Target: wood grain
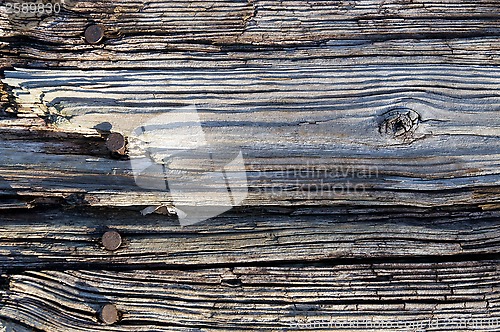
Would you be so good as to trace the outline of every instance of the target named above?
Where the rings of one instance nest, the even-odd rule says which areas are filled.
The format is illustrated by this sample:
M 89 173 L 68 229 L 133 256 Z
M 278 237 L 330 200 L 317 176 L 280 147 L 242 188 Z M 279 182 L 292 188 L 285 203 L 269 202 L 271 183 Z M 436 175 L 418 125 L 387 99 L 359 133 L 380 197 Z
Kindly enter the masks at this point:
M 249 194 L 243 205 L 394 205 L 427 207 L 459 205 L 492 206 L 499 202 L 499 152 L 500 121 L 498 116 L 500 76 L 497 67 L 455 66 L 333 66 L 329 67 L 299 66 L 270 69 L 246 69 L 171 71 L 55 71 L 19 70 L 6 72 L 4 81 L 12 89 L 18 114 L 43 117 L 48 125 L 41 123 L 29 131 L 35 136 L 28 136 L 9 119 L 1 123 L 5 139 L 0 144 L 3 157 L 1 166 L 4 179 L 21 195 L 59 197 L 78 192 L 90 205 L 101 206 L 172 204 L 168 193 L 141 189 L 133 180 L 130 161 L 111 159 L 104 146 L 105 135 L 94 129 L 101 123 L 107 123 L 126 136 L 150 118 L 168 113 L 181 107 L 192 105 L 198 109 L 204 133 L 210 145 L 222 154 L 242 150 L 246 167 L 235 171 L 247 172 L 248 182 L 237 182 L 236 187 L 249 186 Z M 171 180 L 199 177 L 199 171 L 208 171 L 204 160 L 194 154 L 168 160 Z M 413 112 L 416 122 L 401 136 L 389 125 L 391 112 L 401 108 Z M 208 185 L 185 197 L 179 202 L 215 205 Z M 178 123 L 179 130 L 171 132 L 172 137 L 192 126 L 190 121 Z M 132 160 L 144 153 L 139 141 L 139 155 L 129 154 Z M 32 173 L 38 174 L 27 183 L 23 180 Z M 160 164 L 167 164 L 166 160 L 155 160 Z M 130 136 L 130 148 L 135 145 Z
M 0 9 L 0 330 L 25 331 L 367 331 L 418 330 L 454 332 L 499 331 L 500 137 L 500 18 L 497 1 L 358 0 L 344 1 L 269 0 L 67 1 L 58 15 L 10 15 L 1 1 Z M 195 225 L 180 228 L 170 193 L 137 186 L 131 164 L 146 148 L 129 132 L 151 118 L 188 105 L 196 105 L 208 142 L 223 156 L 242 150 L 246 167 L 247 183 L 235 181 L 233 189 L 250 189 L 242 206 Z M 170 180 L 202 179 L 207 161 L 194 153 L 168 160 Z M 219 201 L 210 183 L 175 202 L 184 204 L 195 203 L 208 209 Z M 105 149 L 109 128 L 128 137 L 127 156 L 118 156 Z M 98 317 L 101 307 L 115 303 L 122 319 L 113 325 L 104 325 Z M 115 251 L 106 250 L 101 243 L 102 233 L 115 229 L 122 235 L 122 245 Z M 84 31 L 91 23 L 104 26 L 104 41 L 93 46 L 85 41 Z M 179 129 L 190 127 L 181 120 Z
M 365 264 L 328 266 L 252 267 L 191 270 L 138 270 L 123 272 L 97 271 L 51 271 L 29 272 L 10 276 L 8 290 L 2 292 L 3 304 L 0 308 L 0 315 L 41 330 L 50 330 L 62 327 L 74 331 L 100 330 L 105 331 L 220 331 L 240 330 L 259 331 L 308 330 L 316 324 L 362 323 L 367 320 L 380 326 L 355 326 L 356 331 L 387 331 L 387 324 L 428 324 L 431 320 L 442 331 L 469 331 L 475 318 L 478 324 L 486 320 L 490 331 L 499 328 L 499 280 L 498 261 L 432 264 L 413 263 L 397 264 Z M 97 320 L 97 313 L 106 303 L 114 303 L 121 312 L 121 321 L 113 326 L 105 326 Z M 348 331 L 354 327 L 348 329 L 316 326 L 315 331 Z M 467 320 L 470 327 L 460 328 Z
M 403 208 L 356 209 L 350 208 L 324 209 L 312 208 L 291 210 L 275 208 L 234 211 L 189 227 L 180 227 L 176 218 L 157 214 L 143 216 L 137 211 L 131 211 L 88 208 L 84 209 L 28 211 L 21 210 L 3 213 L 0 234 L 0 268 L 5 271 L 24 269 L 75 269 L 82 266 L 101 268 L 200 266 L 225 266 L 254 263 L 267 264 L 280 263 L 365 260 L 390 261 L 400 259 L 411 262 L 416 260 L 433 261 L 450 261 L 495 256 L 499 249 L 500 224 L 498 211 L 483 212 L 477 211 L 445 211 L 425 209 L 411 211 Z M 115 252 L 106 251 L 101 242 L 101 236 L 107 229 L 115 229 L 122 235 L 123 245 Z
M 394 0 L 381 2 L 369 0 L 335 1 L 318 1 L 314 2 L 298 0 L 276 2 L 260 0 L 238 1 L 153 1 L 143 2 L 124 0 L 110 2 L 76 1 L 66 0 L 62 13 L 42 16 L 28 15 L 23 18 L 0 11 L 0 51 L 3 65 L 24 65 L 33 67 L 126 68 L 137 68 L 222 66 L 269 65 L 269 59 L 284 61 L 318 61 L 333 57 L 345 62 L 356 61 L 378 63 L 422 62 L 443 63 L 483 63 L 498 64 L 498 41 L 499 25 L 498 4 L 494 1 L 402 1 Z M 93 22 L 105 26 L 105 41 L 97 46 L 86 44 L 83 35 L 85 28 Z

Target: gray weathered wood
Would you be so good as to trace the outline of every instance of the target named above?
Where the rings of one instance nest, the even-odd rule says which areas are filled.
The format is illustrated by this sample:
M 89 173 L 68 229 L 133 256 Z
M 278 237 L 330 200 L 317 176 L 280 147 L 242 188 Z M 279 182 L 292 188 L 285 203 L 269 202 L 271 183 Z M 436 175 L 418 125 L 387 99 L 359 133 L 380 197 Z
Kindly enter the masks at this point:
M 382 324 L 407 322 L 410 330 L 478 332 L 473 320 L 491 325 L 488 331 L 500 331 L 499 293 L 500 179 L 500 88 L 500 21 L 498 1 L 451 0 L 442 2 L 422 0 L 282 1 L 261 0 L 173 1 L 66 1 L 60 14 L 21 18 L 6 14 L 2 1 L 0 13 L 0 326 L 25 331 L 282 331 L 294 330 L 393 331 L 390 327 L 357 326 L 349 329 L 318 324 L 324 322 L 376 321 Z M 92 128 L 107 121 L 125 135 L 148 118 L 187 105 L 197 105 L 207 137 L 220 151 L 243 150 L 250 189 L 243 206 L 197 225 L 181 228 L 176 217 L 168 214 L 173 203 L 168 193 L 143 189 L 135 184 L 129 159 L 136 141 L 130 138 L 128 156 L 112 156 L 104 145 L 108 132 Z M 194 156 L 170 163 L 172 168 L 194 178 L 205 163 Z M 97 319 L 101 306 L 113 302 L 121 312 L 121 321 L 109 327 Z M 122 246 L 114 252 L 103 249 L 100 236 L 108 229 L 117 229 L 123 237 Z M 186 196 L 184 203 L 194 202 L 210 207 L 218 198 L 208 187 Z M 84 42 L 84 28 L 96 22 L 104 27 L 104 40 L 95 46 Z M 332 190 L 336 185 L 347 186 L 361 185 L 366 190 L 340 194 Z M 401 121 L 391 111 L 403 107 L 411 113 Z M 351 176 L 356 172 L 376 169 L 375 176 Z M 315 171 L 324 169 L 340 172 L 331 178 Z M 142 216 L 145 207 L 157 212 Z M 298 169 L 310 175 L 297 177 Z M 425 327 L 430 320 L 440 326 Z M 318 182 L 326 187 L 317 192 Z
M 126 135 L 150 118 L 183 106 L 195 105 L 199 112 L 208 141 L 221 152 L 242 149 L 248 173 L 250 193 L 244 205 L 337 204 L 428 206 L 470 205 L 487 207 L 498 202 L 500 122 L 498 115 L 500 77 L 496 67 L 448 66 L 334 67 L 301 66 L 267 69 L 172 71 L 7 71 L 4 81 L 11 86 L 16 97 L 18 112 L 32 114 L 34 109 L 52 125 L 35 127 L 36 134 L 48 137 L 44 142 L 36 137 L 28 144 L 25 135 L 12 120 L 2 121 L 6 140 L 0 143 L 3 156 L 2 175 L 18 193 L 58 197 L 78 192 L 92 205 L 102 206 L 145 205 L 171 203 L 164 192 L 150 192 L 146 195 L 133 181 L 129 160 L 112 160 L 104 149 L 104 140 L 94 127 L 103 122 L 111 123 L 114 130 Z M 418 122 L 408 135 L 398 136 L 381 131 L 387 112 L 402 107 L 414 111 Z M 204 169 L 203 161 L 194 156 L 170 163 L 172 170 Z M 210 205 L 214 196 L 202 191 L 184 199 Z M 41 176 L 26 183 L 22 181 L 35 170 Z M 348 172 L 347 176 L 324 174 L 321 170 Z M 310 172 L 310 177 L 298 177 L 298 171 Z M 320 180 L 324 188 L 314 193 Z M 24 164 L 25 170 L 9 166 Z M 364 190 L 351 190 L 355 185 Z
M 380 63 L 385 62 L 394 63 L 405 62 L 405 56 L 420 56 L 408 61 L 419 62 L 498 64 L 498 38 L 499 27 L 498 4 L 494 1 L 397 1 L 304 1 L 300 0 L 282 1 L 247 0 L 239 1 L 157 1 L 142 2 L 127 0 L 104 2 L 67 0 L 64 11 L 56 15 L 40 18 L 28 15 L 24 19 L 0 12 L 0 50 L 4 64 L 22 64 L 39 67 L 68 66 L 93 69 L 99 67 L 132 67 L 213 66 L 269 65 L 268 58 L 285 61 L 303 61 L 333 57 L 345 62 L 351 62 L 362 56 L 362 62 Z M 86 45 L 82 35 L 85 29 L 91 22 L 105 26 L 105 40 L 103 45 Z M 281 51 L 281 47 L 292 51 L 298 48 L 297 52 Z
M 401 209 L 346 208 L 342 209 L 275 209 L 237 211 L 211 219 L 197 225 L 181 228 L 174 217 L 154 214 L 143 216 L 137 211 L 90 209 L 63 211 L 51 210 L 44 212 L 34 211 L 3 213 L 0 235 L 0 267 L 5 270 L 27 269 L 74 268 L 81 266 L 129 268 L 134 267 L 161 266 L 193 267 L 200 266 L 228 266 L 252 263 L 267 264 L 285 262 L 311 262 L 356 260 L 389 260 L 402 259 L 406 261 L 417 259 L 446 261 L 494 256 L 499 251 L 500 221 L 498 211 L 484 212 L 435 211 L 423 209 L 412 211 Z M 116 229 L 122 234 L 123 244 L 115 253 L 105 250 L 101 242 L 101 236 L 108 229 Z
M 45 271 L 16 274 L 9 277 L 9 290 L 0 292 L 3 299 L 0 314 L 41 330 L 53 330 L 63 326 L 70 331 L 235 331 L 271 331 L 310 330 L 309 324 L 327 323 L 362 324 L 366 319 L 379 327 L 355 326 L 348 329 L 318 326 L 313 330 L 326 331 L 336 330 L 377 331 L 389 331 L 387 324 L 399 324 L 401 330 L 407 324 L 437 324 L 440 331 L 470 331 L 477 323 L 491 331 L 500 329 L 498 260 L 484 262 L 367 264 L 325 266 L 253 267 L 189 270 L 141 270 L 125 272 L 99 271 L 67 271 L 63 272 Z M 108 327 L 98 321 L 96 312 L 106 303 L 114 303 L 123 315 L 119 325 Z M 459 327 L 468 323 L 469 327 Z

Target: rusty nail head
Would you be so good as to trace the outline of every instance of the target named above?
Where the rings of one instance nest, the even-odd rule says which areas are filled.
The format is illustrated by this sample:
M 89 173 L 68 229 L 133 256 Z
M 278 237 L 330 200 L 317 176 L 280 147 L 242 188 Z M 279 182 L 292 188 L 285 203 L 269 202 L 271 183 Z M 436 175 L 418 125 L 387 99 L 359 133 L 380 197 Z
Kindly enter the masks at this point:
M 122 243 L 122 239 L 120 234 L 116 231 L 112 230 L 104 233 L 102 237 L 102 243 L 104 247 L 108 250 L 113 251 L 118 249 Z
M 97 44 L 103 39 L 104 35 L 104 30 L 102 26 L 100 25 L 94 24 L 89 26 L 88 26 L 85 31 L 85 40 L 90 44 Z
M 119 313 L 115 305 L 113 304 L 106 304 L 106 305 L 102 307 L 100 314 L 100 318 L 102 322 L 108 325 L 111 325 L 119 321 Z
M 106 146 L 110 151 L 123 155 L 125 154 L 126 146 L 126 140 L 124 136 L 122 134 L 118 133 L 111 133 L 108 137 L 106 141 Z

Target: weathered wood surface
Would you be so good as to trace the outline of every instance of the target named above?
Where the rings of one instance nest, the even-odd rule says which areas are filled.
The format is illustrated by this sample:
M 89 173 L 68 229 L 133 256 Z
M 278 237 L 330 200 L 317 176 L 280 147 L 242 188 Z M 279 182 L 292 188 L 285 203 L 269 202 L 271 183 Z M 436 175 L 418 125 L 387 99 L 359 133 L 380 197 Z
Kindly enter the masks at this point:
M 5 120 L 0 125 L 6 139 L 0 146 L 4 165 L 0 165 L 4 179 L 20 195 L 58 197 L 78 192 L 88 204 L 99 206 L 147 205 L 170 203 L 165 192 L 145 192 L 134 183 L 129 160 L 113 160 L 104 149 L 104 140 L 94 128 L 105 121 L 111 123 L 114 130 L 127 135 L 144 120 L 183 106 L 195 105 L 199 112 L 207 140 L 221 151 L 241 150 L 244 156 L 250 189 L 245 205 L 395 205 L 427 207 L 461 205 L 488 207 L 499 202 L 500 119 L 498 115 L 500 76 L 496 67 L 448 66 L 401 66 L 379 67 L 371 66 L 335 67 L 333 63 L 325 67 L 290 67 L 267 69 L 173 71 L 7 71 L 4 80 L 12 88 L 17 101 L 18 112 L 32 114 L 34 109 L 51 122 L 49 129 L 43 121 L 30 129 L 35 135 L 29 137 L 11 120 Z M 390 130 L 382 130 L 388 113 L 396 108 L 405 108 L 417 114 L 416 123 L 401 136 Z M 168 164 L 174 170 L 204 169 L 203 160 L 190 157 Z M 209 205 L 218 198 L 203 191 L 185 199 Z M 39 175 L 28 183 L 22 180 L 34 171 Z M 178 126 L 179 131 L 190 126 L 191 120 Z M 14 165 L 25 165 L 24 170 Z
M 5 65 L 20 64 L 39 67 L 56 67 L 65 66 L 93 69 L 97 68 L 178 67 L 268 65 L 269 61 L 304 62 L 333 58 L 341 62 L 401 63 L 410 62 L 498 64 L 498 50 L 499 14 L 497 1 L 401 1 L 397 0 L 383 1 L 362 0 L 342 1 L 264 1 L 260 0 L 224 1 L 139 1 L 123 0 L 110 2 L 80 1 L 68 0 L 61 14 L 35 19 L 14 18 L 1 12 L 0 31 L 3 36 L 0 40 L 2 59 Z M 105 44 L 94 46 L 85 44 L 82 33 L 90 21 L 105 25 Z
M 190 270 L 137 270 L 124 272 L 110 271 L 52 271 L 16 273 L 9 277 L 9 293 L 0 292 L 4 299 L 0 314 L 17 317 L 21 323 L 43 330 L 56 330 L 62 326 L 75 331 L 257 331 L 317 330 L 322 331 L 387 331 L 392 329 L 375 323 L 384 320 L 388 324 L 399 324 L 399 330 L 414 331 L 425 329 L 426 325 L 441 321 L 440 331 L 469 331 L 470 327 L 460 327 L 468 322 L 470 326 L 485 319 L 485 315 L 492 318 L 489 331 L 498 330 L 500 313 L 498 299 L 499 261 L 485 261 L 478 264 L 473 262 L 445 263 L 414 263 L 338 265 L 334 267 L 311 266 L 265 267 L 244 267 Z M 116 327 L 102 327 L 94 314 L 101 306 L 110 302 L 115 303 L 122 314 L 121 325 Z M 462 321 L 446 321 L 451 317 L 467 317 Z
M 65 1 L 61 14 L 22 18 L 9 15 L 0 6 L 0 331 L 396 331 L 396 325 L 347 325 L 367 321 L 397 325 L 410 331 L 500 331 L 498 259 L 500 228 L 500 3 L 498 1 Z M 245 158 L 250 194 L 238 209 L 190 227 L 180 228 L 176 216 L 153 213 L 143 216 L 140 211 L 146 206 L 164 206 L 156 212 L 166 213 L 172 198 L 165 192 L 143 190 L 134 183 L 131 162 L 135 156 L 116 158 L 105 149 L 106 132 L 93 128 L 107 122 L 125 135 L 148 118 L 187 105 L 196 105 L 210 143 L 231 151 L 241 148 Z M 102 24 L 106 30 L 103 42 L 97 45 L 87 45 L 82 33 L 90 23 Z M 116 303 L 122 321 L 108 327 L 97 316 L 103 304 Z M 124 239 L 118 251 L 105 251 L 100 236 L 108 229 L 117 229 Z M 208 191 L 191 193 L 190 200 L 209 207 L 217 198 Z M 194 157 L 170 165 L 184 171 L 204 165 Z M 403 108 L 416 118 L 397 124 L 390 111 Z M 360 185 L 363 191 L 337 193 L 334 187 Z M 329 170 L 337 175 L 327 178 L 317 170 Z M 310 174 L 299 178 L 294 171 Z M 354 176 L 370 170 L 370 176 Z
M 344 260 L 441 260 L 478 260 L 496 255 L 499 250 L 500 224 L 498 210 L 487 213 L 476 211 L 449 211 L 380 209 L 376 212 L 372 209 L 322 209 L 314 208 L 289 210 L 268 208 L 260 211 L 254 209 L 232 212 L 187 228 L 179 227 L 176 218 L 159 215 L 142 216 L 136 211 L 109 210 L 95 209 L 60 211 L 51 209 L 45 212 L 26 212 L 22 210 L 3 214 L 4 225 L 0 231 L 1 248 L 0 264 L 4 270 L 35 269 L 74 269 L 81 265 L 95 267 L 134 268 L 175 266 L 179 267 L 200 266 L 227 266 L 253 263 L 270 264 L 326 261 L 330 264 Z M 101 236 L 108 229 L 117 229 L 122 235 L 124 244 L 115 252 L 106 251 L 101 244 Z

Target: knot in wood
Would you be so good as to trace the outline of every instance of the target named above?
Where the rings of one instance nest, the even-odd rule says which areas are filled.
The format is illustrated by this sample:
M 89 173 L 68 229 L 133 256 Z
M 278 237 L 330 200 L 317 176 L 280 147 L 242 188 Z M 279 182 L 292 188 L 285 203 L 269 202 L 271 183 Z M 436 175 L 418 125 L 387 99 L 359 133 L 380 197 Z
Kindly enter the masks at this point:
M 400 139 L 404 141 L 409 139 L 413 139 L 413 135 L 415 131 L 418 126 L 420 119 L 420 115 L 416 112 L 410 109 L 406 108 L 398 108 L 387 112 L 382 115 L 383 120 L 381 122 L 379 126 L 379 132 L 384 135 L 386 135 L 394 139 Z

